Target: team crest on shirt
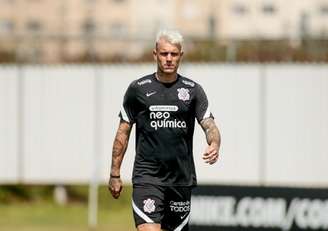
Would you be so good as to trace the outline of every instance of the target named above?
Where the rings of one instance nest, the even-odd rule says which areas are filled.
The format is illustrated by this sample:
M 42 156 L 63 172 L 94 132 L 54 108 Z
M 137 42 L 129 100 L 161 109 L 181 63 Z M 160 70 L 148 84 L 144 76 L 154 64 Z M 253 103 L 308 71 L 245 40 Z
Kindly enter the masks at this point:
M 155 201 L 149 198 L 143 201 L 144 205 L 143 209 L 144 209 L 145 212 L 150 213 L 154 212 L 155 210 Z
M 178 90 L 177 88 L 178 94 L 178 98 L 183 101 L 186 101 L 190 99 L 189 89 L 183 88 L 179 88 Z

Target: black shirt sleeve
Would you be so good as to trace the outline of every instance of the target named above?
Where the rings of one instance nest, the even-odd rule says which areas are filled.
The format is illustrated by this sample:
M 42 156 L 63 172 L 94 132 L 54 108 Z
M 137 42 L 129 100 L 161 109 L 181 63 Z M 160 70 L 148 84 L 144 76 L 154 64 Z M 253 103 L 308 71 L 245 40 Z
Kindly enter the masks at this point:
M 210 118 L 214 118 L 211 112 L 210 112 L 208 100 L 206 95 L 203 89 L 200 85 L 196 85 L 196 89 L 195 106 L 196 118 L 199 124 L 203 119 Z
M 129 86 L 125 93 L 124 97 L 123 104 L 120 111 L 119 116 L 121 119 L 131 124 L 135 123 L 136 111 L 136 107 L 135 109 L 136 103 L 136 90 L 134 82 L 132 82 Z

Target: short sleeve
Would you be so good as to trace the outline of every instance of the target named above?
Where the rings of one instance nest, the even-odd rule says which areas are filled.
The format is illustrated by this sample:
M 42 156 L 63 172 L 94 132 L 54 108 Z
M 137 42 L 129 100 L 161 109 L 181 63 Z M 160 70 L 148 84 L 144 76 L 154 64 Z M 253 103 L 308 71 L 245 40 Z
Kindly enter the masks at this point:
M 125 121 L 132 124 L 135 122 L 136 112 L 136 90 L 134 85 L 134 81 L 133 83 L 131 83 L 126 91 L 124 96 L 123 103 L 121 106 L 121 109 L 119 115 L 120 118 Z
M 214 118 L 210 110 L 208 100 L 204 90 L 203 89 L 200 85 L 197 85 L 196 88 L 196 97 L 195 108 L 196 118 L 199 124 L 203 119 L 210 118 Z

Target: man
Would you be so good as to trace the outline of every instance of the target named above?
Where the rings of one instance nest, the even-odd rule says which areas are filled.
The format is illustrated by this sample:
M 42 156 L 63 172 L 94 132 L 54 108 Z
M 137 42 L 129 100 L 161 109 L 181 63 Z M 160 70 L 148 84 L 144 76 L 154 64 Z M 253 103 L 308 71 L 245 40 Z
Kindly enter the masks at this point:
M 188 230 L 188 224 L 190 208 L 191 190 L 196 184 L 196 177 L 192 151 L 195 117 L 205 132 L 208 145 L 203 155 L 205 162 L 212 165 L 218 160 L 220 143 L 220 133 L 209 110 L 207 98 L 201 86 L 193 81 L 182 76 L 177 73 L 180 61 L 183 55 L 182 46 L 183 37 L 176 31 L 160 31 L 157 36 L 155 49 L 153 51 L 153 56 L 157 63 L 157 69 L 156 73 L 145 76 L 131 83 L 126 92 L 120 115 L 121 119 L 113 146 L 109 188 L 113 197 L 118 198 L 122 188 L 122 182 L 120 178 L 120 168 L 127 146 L 132 125 L 136 123 L 136 153 L 133 174 L 133 188 L 132 203 L 135 221 L 138 231 L 156 231 L 165 230 L 184 231 Z

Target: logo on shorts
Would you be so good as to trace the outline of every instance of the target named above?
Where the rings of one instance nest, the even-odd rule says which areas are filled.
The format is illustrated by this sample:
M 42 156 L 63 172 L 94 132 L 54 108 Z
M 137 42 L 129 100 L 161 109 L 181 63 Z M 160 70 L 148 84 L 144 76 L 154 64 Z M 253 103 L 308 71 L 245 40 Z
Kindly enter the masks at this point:
M 190 99 L 189 89 L 183 88 L 179 88 L 178 90 L 177 88 L 178 94 L 178 98 L 183 101 L 186 101 Z
M 170 210 L 173 212 L 189 212 L 190 210 L 191 204 L 190 206 L 190 201 L 170 201 Z M 181 218 L 182 220 L 182 217 Z
M 143 209 L 144 209 L 145 212 L 150 213 L 154 212 L 155 210 L 155 201 L 149 198 L 143 201 L 144 205 Z

